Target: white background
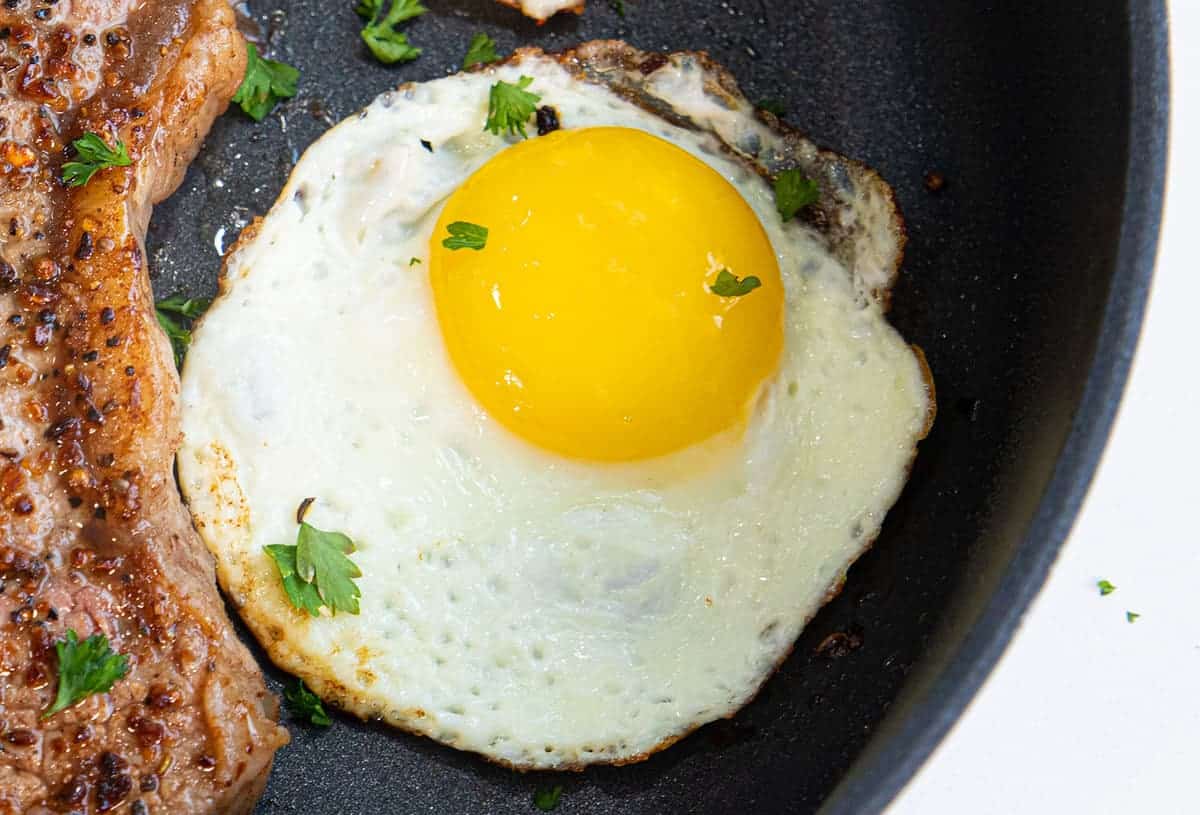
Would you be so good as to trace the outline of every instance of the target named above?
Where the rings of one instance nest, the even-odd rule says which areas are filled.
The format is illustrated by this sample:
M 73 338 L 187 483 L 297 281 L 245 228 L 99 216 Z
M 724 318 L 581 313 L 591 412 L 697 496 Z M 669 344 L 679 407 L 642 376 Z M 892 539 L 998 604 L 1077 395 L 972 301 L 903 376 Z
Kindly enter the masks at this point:
M 1200 273 L 1200 0 L 1171 2 L 1172 126 L 1166 214 L 1158 267 L 1143 335 L 1115 432 L 1082 513 L 1051 576 L 1002 661 L 952 732 L 888 811 L 888 815 L 1144 814 L 1200 813 L 1200 557 L 1200 475 L 1190 466 L 1200 462 Z M 1119 589 L 1101 598 L 1095 582 L 1107 578 Z M 1132 624 L 1125 619 L 1127 609 L 1143 615 Z

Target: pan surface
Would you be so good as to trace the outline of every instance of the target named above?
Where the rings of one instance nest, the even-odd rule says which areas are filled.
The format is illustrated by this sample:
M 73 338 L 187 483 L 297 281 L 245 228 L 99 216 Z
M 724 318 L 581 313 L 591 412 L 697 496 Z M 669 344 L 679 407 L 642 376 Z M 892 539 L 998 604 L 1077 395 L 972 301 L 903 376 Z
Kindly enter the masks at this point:
M 754 701 L 733 720 L 714 723 L 643 764 L 561 776 L 512 773 L 423 739 L 340 716 L 329 731 L 292 723 L 293 743 L 281 752 L 258 813 L 530 813 L 534 789 L 561 783 L 563 813 L 782 813 L 879 811 L 932 749 L 990 669 L 1065 537 L 1107 436 L 1135 343 L 1157 239 L 1165 150 L 1165 14 L 1160 3 L 1063 0 L 1038 9 L 979 2 L 626 0 L 624 18 L 606 0 L 594 0 L 584 17 L 562 16 L 539 27 L 489 0 L 428 0 L 432 11 L 404 29 L 425 54 L 413 63 L 391 68 L 375 63 L 360 42 L 353 0 L 256 0 L 248 5 L 271 55 L 301 68 L 300 95 L 259 125 L 232 111 L 219 121 L 179 191 L 156 210 L 148 242 L 157 295 L 214 293 L 220 255 L 251 216 L 267 211 L 299 153 L 331 125 L 399 82 L 439 77 L 458 67 L 472 33 L 487 30 L 505 51 L 526 43 L 554 50 L 592 38 L 619 37 L 650 50 L 706 49 L 736 75 L 750 98 L 783 100 L 788 118 L 820 142 L 876 168 L 895 188 L 911 232 L 907 259 L 893 298 L 892 320 L 906 338 L 924 348 L 937 380 L 940 416 L 875 547 L 852 569 L 844 592 L 805 629 L 793 655 Z M 934 194 L 923 183 L 930 170 L 942 173 L 947 184 Z M 255 649 L 277 691 L 285 678 Z

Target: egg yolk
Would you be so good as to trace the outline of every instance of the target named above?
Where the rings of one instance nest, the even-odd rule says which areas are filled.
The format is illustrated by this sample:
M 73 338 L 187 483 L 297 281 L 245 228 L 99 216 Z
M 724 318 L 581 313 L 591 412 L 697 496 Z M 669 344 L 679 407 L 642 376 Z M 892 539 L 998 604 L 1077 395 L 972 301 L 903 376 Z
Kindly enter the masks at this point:
M 437 313 L 447 350 L 464 383 L 489 414 L 525 440 L 570 458 L 626 462 L 667 454 L 744 425 L 762 384 L 777 366 L 783 342 L 783 292 L 776 255 L 758 217 L 733 186 L 708 165 L 673 144 L 633 128 L 601 127 L 553 132 L 507 148 L 478 170 L 449 198 L 431 239 L 430 272 Z M 444 247 L 449 226 L 459 221 L 488 229 L 483 249 Z M 719 296 L 711 288 L 723 270 L 740 280 L 756 276 L 761 285 L 738 296 Z

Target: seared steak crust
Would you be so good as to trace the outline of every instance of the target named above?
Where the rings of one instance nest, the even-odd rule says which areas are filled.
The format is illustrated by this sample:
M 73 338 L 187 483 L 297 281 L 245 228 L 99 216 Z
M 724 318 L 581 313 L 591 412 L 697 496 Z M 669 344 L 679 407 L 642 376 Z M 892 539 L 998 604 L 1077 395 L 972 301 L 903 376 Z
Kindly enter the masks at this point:
M 287 734 L 275 722 L 277 708 L 249 654 L 236 639 L 216 591 L 211 560 L 195 535 L 174 484 L 171 460 L 178 441 L 178 380 L 168 342 L 156 325 L 142 241 L 152 205 L 173 190 L 215 116 L 225 107 L 244 71 L 245 51 L 226 0 L 9 0 L 0 7 L 0 428 L 0 813 L 98 813 L 119 809 L 136 813 L 220 813 L 249 811 Z M 82 638 L 101 632 L 130 662 L 130 672 L 111 689 L 44 720 L 40 716 L 54 698 L 58 674 L 54 644 L 70 628 Z M 127 144 L 133 166 L 100 171 L 85 187 L 68 189 L 58 180 L 72 140 L 90 131 Z

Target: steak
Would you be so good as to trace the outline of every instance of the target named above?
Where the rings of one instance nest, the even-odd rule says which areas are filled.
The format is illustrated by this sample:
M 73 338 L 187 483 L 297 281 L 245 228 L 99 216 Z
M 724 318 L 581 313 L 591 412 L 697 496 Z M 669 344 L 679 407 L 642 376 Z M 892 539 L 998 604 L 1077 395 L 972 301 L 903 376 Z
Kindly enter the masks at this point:
M 258 667 L 236 637 L 215 586 L 212 560 L 197 539 L 177 491 L 171 464 L 179 439 L 178 378 L 168 340 L 157 326 L 143 243 L 152 205 L 173 191 L 216 115 L 225 108 L 245 69 L 245 48 L 226 0 L 5 0 L 0 7 L 0 302 L 0 813 L 237 813 L 250 811 L 268 775 L 275 750 L 288 741 Z M 129 672 L 112 686 L 53 716 L 44 717 L 58 685 L 57 640 L 104 634 L 113 650 L 128 657 Z M 68 187 L 59 179 L 72 141 L 89 132 L 126 144 L 132 165 L 101 170 L 83 187 Z

